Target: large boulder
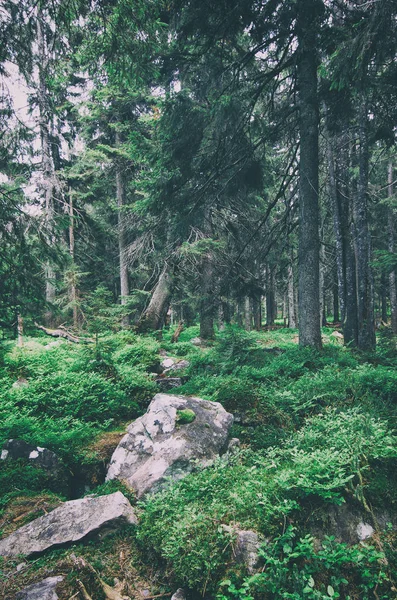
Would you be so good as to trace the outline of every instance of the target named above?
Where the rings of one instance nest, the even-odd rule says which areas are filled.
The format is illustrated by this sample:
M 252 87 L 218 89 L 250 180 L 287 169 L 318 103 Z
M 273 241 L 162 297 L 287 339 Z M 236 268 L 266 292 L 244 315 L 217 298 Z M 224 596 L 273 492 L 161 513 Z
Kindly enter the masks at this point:
M 224 409 L 221 404 L 197 398 L 172 395 L 157 394 L 152 401 L 146 414 L 139 418 L 129 426 L 126 434 L 113 454 L 107 475 L 107 480 L 119 479 L 135 490 L 138 497 L 148 492 L 155 492 L 162 488 L 170 479 L 177 480 L 189 473 L 197 463 L 206 466 L 216 457 L 224 452 L 227 448 L 229 430 L 233 422 L 233 416 Z
M 109 495 L 94 497 L 88 497 L 64 503 L 48 514 L 37 519 L 18 529 L 14 533 L 0 541 L 0 556 L 6 556 L 29 555 L 41 552 L 52 547 L 78 541 L 90 534 L 105 529 L 112 529 L 123 523 L 137 524 L 137 519 L 134 510 L 125 496 L 120 491 Z
M 62 582 L 64 578 L 61 576 L 56 576 L 52 577 L 49 577 L 42 581 L 38 583 L 30 585 L 24 589 L 16 595 L 16 600 L 58 600 L 58 596 L 56 592 L 56 588 L 58 583 Z

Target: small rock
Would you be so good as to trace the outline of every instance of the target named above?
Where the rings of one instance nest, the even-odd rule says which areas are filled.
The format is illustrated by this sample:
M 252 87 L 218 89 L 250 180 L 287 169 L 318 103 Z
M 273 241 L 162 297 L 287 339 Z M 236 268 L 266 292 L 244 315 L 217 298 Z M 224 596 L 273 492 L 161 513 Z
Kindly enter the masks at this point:
M 186 360 L 181 360 L 177 362 L 175 362 L 171 367 L 167 368 L 164 370 L 164 374 L 185 369 L 190 366 L 190 362 Z
M 168 369 L 172 367 L 175 363 L 174 359 L 167 357 L 169 358 L 165 358 L 161 363 L 161 367 L 163 367 L 163 369 Z
M 258 562 L 258 552 L 260 544 L 258 535 L 255 531 L 249 530 L 241 530 L 235 527 L 224 525 L 222 525 L 222 529 L 226 532 L 235 536 L 235 543 L 234 554 L 236 563 L 245 565 L 249 573 L 252 574 Z
M 331 337 L 334 337 L 340 339 L 344 339 L 344 338 L 343 334 L 337 331 L 333 331 L 331 335 Z
M 78 541 L 90 534 L 97 532 L 105 527 L 115 527 L 123 523 L 137 524 L 137 519 L 134 510 L 125 496 L 120 491 L 109 495 L 94 497 L 88 497 L 63 503 L 53 511 L 37 519 L 18 529 L 14 533 L 0 541 L 0 556 L 6 556 L 29 555 L 40 552 L 52 547 Z
M 195 337 L 190 340 L 191 343 L 196 346 L 201 346 L 202 344 L 202 339 L 198 337 Z
M 359 540 L 362 541 L 372 536 L 374 532 L 374 528 L 369 524 L 365 523 L 361 521 L 357 526 L 356 530 Z
M 29 383 L 27 379 L 25 378 L 20 377 L 17 381 L 12 384 L 12 388 L 21 388 L 29 386 Z
M 186 600 L 186 594 L 184 590 L 185 589 L 180 588 L 172 595 L 171 600 Z
M 171 389 L 178 387 L 182 385 L 182 378 L 178 377 L 164 377 L 162 378 L 157 378 L 156 381 L 161 391 L 164 392 L 168 391 Z
M 237 451 L 240 447 L 241 444 L 239 439 L 237 438 L 233 438 L 228 442 L 227 449 L 227 453 L 233 453 Z
M 23 563 L 19 563 L 16 568 L 16 571 L 19 572 L 24 569 L 27 565 L 27 563 L 21 562 Z
M 58 600 L 58 596 L 55 590 L 58 583 L 62 582 L 64 578 L 61 576 L 56 576 L 54 577 L 49 577 L 39 583 L 33 584 L 25 588 L 20 592 L 16 596 L 16 600 Z

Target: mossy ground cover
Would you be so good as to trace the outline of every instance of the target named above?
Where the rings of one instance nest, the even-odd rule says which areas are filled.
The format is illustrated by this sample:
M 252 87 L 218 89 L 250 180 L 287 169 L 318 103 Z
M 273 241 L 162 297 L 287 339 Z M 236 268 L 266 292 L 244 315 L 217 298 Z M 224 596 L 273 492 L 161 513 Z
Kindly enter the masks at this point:
M 131 591 L 138 564 L 148 578 L 153 595 L 183 585 L 194 594 L 220 599 L 249 598 L 394 598 L 395 538 L 392 530 L 351 548 L 330 537 L 319 541 L 308 528 L 312 512 L 326 515 L 329 507 L 350 504 L 367 515 L 369 522 L 381 510 L 391 521 L 397 513 L 396 442 L 397 373 L 396 340 L 386 334 L 380 337 L 377 353 L 365 356 L 345 348 L 329 328 L 323 331 L 325 349 L 321 352 L 298 348 L 296 331 L 245 332 L 235 327 L 219 332 L 215 341 L 203 347 L 192 346 L 190 339 L 198 335 L 197 327 L 184 329 L 177 344 L 171 343 L 172 330 L 165 332 L 161 341 L 127 332 L 103 337 L 96 346 L 76 346 L 64 342 L 48 347 L 48 338 L 30 339 L 22 350 L 7 342 L 2 348 L 0 382 L 0 442 L 16 436 L 56 451 L 70 470 L 86 464 L 88 471 L 107 461 L 126 424 L 142 413 L 157 389 L 152 372 L 158 370 L 160 347 L 173 357 L 189 359 L 186 384 L 171 393 L 193 395 L 220 402 L 237 417 L 232 432 L 243 442 L 239 452 L 226 456 L 204 471 L 197 470 L 178 484 L 140 504 L 141 522 L 138 530 L 123 532 L 117 542 L 78 544 L 78 549 L 104 578 L 126 577 L 118 562 L 119 544 L 128 549 L 123 568 L 135 573 L 127 577 Z M 44 472 L 30 473 L 27 465 L 17 464 L 10 467 L 1 464 L 0 481 L 2 498 L 1 517 L 11 529 L 16 503 L 30 497 L 33 508 L 46 485 Z M 222 525 L 256 530 L 263 539 L 260 574 L 250 576 L 234 562 L 235 538 Z M 62 572 L 70 558 L 70 549 L 40 558 L 44 573 Z M 65 600 L 73 594 L 78 568 L 72 567 L 64 593 Z M 4 578 L 16 587 L 12 561 L 5 561 Z M 86 575 L 87 588 L 94 594 L 96 583 Z M 97 491 L 114 490 L 108 483 Z M 38 573 L 31 569 L 31 578 L 37 581 Z M 12 477 L 5 475 L 8 468 L 14 469 Z M 22 579 L 29 582 L 28 569 Z

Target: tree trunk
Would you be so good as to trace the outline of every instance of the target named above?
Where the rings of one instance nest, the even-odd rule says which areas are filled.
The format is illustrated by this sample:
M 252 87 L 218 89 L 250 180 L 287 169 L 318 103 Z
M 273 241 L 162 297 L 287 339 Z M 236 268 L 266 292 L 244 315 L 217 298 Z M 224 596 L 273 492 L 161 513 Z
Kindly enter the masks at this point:
M 202 269 L 202 281 L 200 307 L 200 338 L 204 340 L 211 340 L 215 338 L 214 323 L 215 310 L 214 287 L 214 278 L 213 259 L 210 253 L 203 258 Z
M 168 265 L 166 265 L 163 270 L 160 276 L 157 284 L 154 290 L 149 304 L 138 323 L 136 328 L 138 332 L 145 332 L 156 331 L 162 328 L 172 295 L 173 287 L 173 281 L 168 269 Z
M 371 242 L 368 224 L 367 203 L 368 173 L 368 150 L 367 127 L 367 109 L 364 94 L 361 94 L 359 106 L 359 146 L 358 150 L 359 174 L 357 188 L 357 192 L 354 196 L 353 208 L 355 240 L 357 287 L 358 348 L 362 350 L 373 350 L 376 344 L 375 331 L 373 301 L 372 278 L 370 265 L 371 251 Z
M 18 347 L 23 347 L 24 343 L 23 337 L 24 333 L 24 329 L 23 320 L 22 316 L 18 313 L 17 318 L 17 325 L 18 343 Z
M 341 319 L 340 320 L 339 301 L 339 296 L 338 283 L 335 282 L 333 286 L 333 322 L 335 323 L 339 323 Z
M 237 303 L 237 323 L 239 327 L 243 327 L 243 323 L 244 305 L 244 298 L 238 298 Z
M 50 129 L 52 120 L 49 102 L 46 78 L 49 60 L 47 50 L 45 36 L 43 26 L 43 17 L 41 5 L 39 3 L 37 11 L 37 30 L 38 86 L 37 93 L 39 112 L 39 125 L 41 149 L 42 171 L 45 206 L 45 216 L 49 245 L 53 247 L 55 244 L 54 221 L 54 191 L 59 187 L 55 171 L 51 147 L 51 134 Z M 47 261 L 45 268 L 45 284 L 47 309 L 45 315 L 46 324 L 51 325 L 53 322 L 53 312 L 51 307 L 54 303 L 56 294 L 56 275 L 54 267 L 50 261 Z
M 268 266 L 266 269 L 266 324 L 269 328 L 274 325 L 275 315 L 275 301 L 274 278 L 274 271 L 273 273 Z
M 317 14 L 320 3 L 316 0 L 297 0 L 298 15 L 297 20 L 298 50 L 297 79 L 299 102 L 300 157 L 299 166 L 300 190 L 299 231 L 299 342 L 301 346 L 309 346 L 320 349 L 322 345 L 319 315 L 320 311 L 319 290 L 319 222 L 318 183 L 318 124 L 319 118 L 317 88 Z
M 252 317 L 251 304 L 251 300 L 249 296 L 245 296 L 244 311 L 244 322 L 245 328 L 247 331 L 251 331 L 252 327 Z
M 261 324 L 262 319 L 261 300 L 261 295 L 257 293 L 253 296 L 252 300 L 253 306 L 253 313 L 254 327 L 256 331 L 260 331 L 262 323 Z
M 295 301 L 294 292 L 294 284 L 293 267 L 291 262 L 288 267 L 288 328 L 295 329 L 297 324 L 296 323 Z M 292 261 L 292 255 L 291 258 Z
M 128 266 L 126 253 L 127 245 L 127 238 L 123 208 L 125 204 L 125 184 L 122 172 L 122 168 L 120 164 L 116 164 L 116 186 L 117 200 L 118 232 L 119 258 L 120 280 L 120 293 L 121 305 L 126 305 L 128 301 L 129 291 Z M 129 316 L 125 314 L 122 318 L 122 327 L 129 327 Z M 121 140 L 120 133 L 116 131 L 116 147 L 121 147 Z
M 396 273 L 394 268 L 389 275 L 390 300 L 391 318 L 391 327 L 393 333 L 397 334 L 397 296 Z M 393 209 L 391 203 L 388 207 L 388 249 L 391 254 L 395 254 L 395 229 Z M 388 197 L 393 198 L 393 164 L 390 160 L 388 168 Z
M 319 289 L 320 311 L 319 315 L 320 323 L 320 328 L 325 325 L 326 321 L 325 298 L 325 272 L 326 266 L 325 247 L 321 240 L 320 243 L 320 258 L 319 281 Z
M 333 226 L 335 239 L 336 255 L 337 277 L 339 300 L 339 306 L 342 323 L 345 317 L 346 294 L 345 281 L 344 251 L 343 246 L 342 220 L 341 209 L 339 198 L 335 168 L 334 151 L 329 131 L 327 133 L 327 155 L 329 182 L 329 192 L 331 200 L 333 215 Z
M 73 325 L 75 329 L 78 329 L 79 324 L 78 320 L 77 291 L 77 286 L 75 262 L 75 246 L 74 223 L 74 216 L 73 199 L 71 190 L 69 190 L 69 253 L 71 258 L 72 264 L 72 268 L 70 276 L 69 285 L 69 297 L 72 305 L 73 317 Z

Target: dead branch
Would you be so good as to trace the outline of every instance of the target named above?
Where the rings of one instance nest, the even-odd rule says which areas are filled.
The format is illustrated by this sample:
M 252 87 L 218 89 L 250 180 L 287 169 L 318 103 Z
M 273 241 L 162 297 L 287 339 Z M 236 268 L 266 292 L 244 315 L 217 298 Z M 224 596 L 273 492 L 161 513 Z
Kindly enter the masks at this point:
M 184 328 L 184 322 L 182 321 L 180 321 L 177 327 L 177 328 L 172 336 L 171 341 L 171 343 L 177 343 L 180 335 L 182 331 Z
M 90 338 L 81 338 L 74 335 L 61 326 L 57 329 L 50 329 L 35 323 L 35 326 L 39 329 L 43 331 L 48 335 L 54 337 L 59 337 L 64 338 L 71 342 L 76 343 L 86 343 L 84 342 L 94 343 L 94 340 Z

